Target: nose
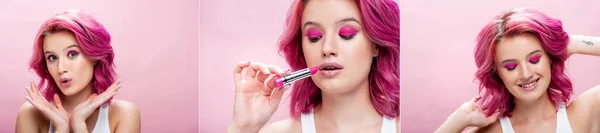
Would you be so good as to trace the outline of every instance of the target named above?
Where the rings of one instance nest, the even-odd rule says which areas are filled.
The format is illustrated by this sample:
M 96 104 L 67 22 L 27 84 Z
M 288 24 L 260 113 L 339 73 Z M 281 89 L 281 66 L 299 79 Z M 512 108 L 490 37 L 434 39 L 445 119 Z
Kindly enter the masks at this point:
M 67 72 L 68 64 L 68 60 L 58 60 L 58 74 L 61 75 Z
M 321 51 L 322 51 L 322 55 L 323 57 L 332 56 L 338 56 L 338 46 L 337 39 L 334 38 L 336 37 L 327 37 L 329 38 L 324 38 L 324 43 L 323 43 Z
M 523 66 L 520 74 L 520 78 L 524 81 L 530 81 L 533 77 L 534 73 L 533 75 L 533 71 L 530 65 L 520 65 Z

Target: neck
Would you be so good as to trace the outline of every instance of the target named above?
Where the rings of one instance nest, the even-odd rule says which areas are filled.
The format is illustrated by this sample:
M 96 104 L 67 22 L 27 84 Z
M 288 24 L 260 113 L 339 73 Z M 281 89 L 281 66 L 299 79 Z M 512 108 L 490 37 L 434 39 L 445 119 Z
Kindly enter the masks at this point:
M 66 111 L 70 113 L 76 106 L 85 101 L 93 94 L 91 84 L 89 84 L 85 87 L 79 92 L 73 95 L 68 96 L 61 93 L 60 95 L 59 93 L 60 99 L 61 97 L 62 104 Z
M 338 129 L 349 129 L 341 127 L 353 127 L 355 128 L 367 125 L 371 125 L 379 123 L 382 121 L 382 115 L 376 110 L 371 102 L 370 95 L 370 89 L 367 81 L 363 82 L 365 83 L 360 84 L 357 88 L 353 88 L 352 91 L 345 93 L 337 93 L 337 94 L 321 91 L 322 95 L 322 100 L 321 105 L 315 107 L 315 118 L 321 118 L 323 119 L 318 119 L 322 125 L 328 125 Z
M 512 113 L 513 114 L 512 119 L 516 120 L 517 121 L 521 121 L 534 122 L 543 121 L 546 119 L 552 119 L 556 117 L 556 106 L 551 102 L 549 97 L 548 96 L 547 92 L 546 92 L 536 100 L 532 101 L 525 101 L 515 98 L 515 107 Z

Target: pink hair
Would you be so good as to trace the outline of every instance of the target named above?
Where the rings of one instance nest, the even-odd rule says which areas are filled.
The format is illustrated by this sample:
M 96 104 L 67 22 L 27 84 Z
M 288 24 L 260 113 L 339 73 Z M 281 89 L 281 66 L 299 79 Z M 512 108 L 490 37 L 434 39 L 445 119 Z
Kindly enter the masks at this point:
M 113 48 L 110 44 L 110 36 L 106 29 L 92 17 L 89 13 L 77 10 L 69 10 L 69 11 L 58 14 L 43 23 L 37 34 L 34 42 L 33 53 L 29 63 L 30 69 L 34 70 L 41 80 L 37 86 L 42 90 L 44 97 L 49 101 L 53 101 L 53 95 L 56 93 L 61 93 L 52 77 L 47 69 L 45 58 L 43 52 L 43 46 L 44 38 L 46 35 L 62 31 L 66 31 L 74 34 L 77 42 L 85 58 L 95 61 L 93 77 L 91 83 L 93 83 L 93 92 L 99 94 L 103 92 L 114 82 L 114 78 L 116 74 L 114 70 L 114 66 L 113 62 L 114 58 Z M 45 86 L 43 90 L 41 88 Z
M 474 56 L 478 69 L 476 73 L 476 77 L 480 83 L 478 92 L 482 93 L 482 108 L 487 109 L 486 115 L 492 115 L 495 110 L 499 110 L 501 116 L 506 116 L 510 117 L 511 113 L 514 108 L 514 97 L 507 89 L 497 71 L 495 60 L 495 48 L 501 38 L 514 36 L 522 34 L 531 34 L 538 38 L 541 42 L 544 49 L 551 60 L 551 81 L 547 93 L 553 104 L 558 107 L 559 104 L 563 104 L 568 102 L 573 91 L 571 82 L 569 78 L 565 73 L 565 61 L 568 57 L 567 52 L 567 43 L 569 39 L 568 34 L 564 31 L 560 20 L 551 17 L 535 9 L 519 8 L 514 9 L 497 16 L 481 30 L 477 38 L 477 44 Z
M 399 51 L 400 47 L 399 30 L 399 9 L 397 4 L 390 0 L 356 0 L 357 4 L 360 10 L 361 15 L 364 28 L 371 42 L 375 44 L 379 49 L 379 55 L 374 59 L 369 76 L 370 96 L 373 104 L 377 111 L 383 115 L 391 117 L 396 117 L 399 113 L 400 80 L 399 79 Z M 279 52 L 282 54 L 293 71 L 302 69 L 307 67 L 301 47 L 301 35 L 300 28 L 301 24 L 302 9 L 308 1 L 304 0 L 296 0 L 292 5 L 288 13 L 285 25 L 285 29 L 279 40 Z M 302 113 L 308 113 L 313 108 L 321 102 L 321 92 L 311 78 L 305 80 L 299 81 L 292 85 L 293 88 L 291 93 L 290 114 L 292 118 L 297 118 Z

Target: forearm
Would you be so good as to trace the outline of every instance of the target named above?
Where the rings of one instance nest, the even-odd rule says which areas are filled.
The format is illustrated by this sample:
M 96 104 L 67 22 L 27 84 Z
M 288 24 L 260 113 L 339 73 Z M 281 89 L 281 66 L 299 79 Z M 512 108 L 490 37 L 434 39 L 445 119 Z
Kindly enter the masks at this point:
M 578 54 L 592 55 L 596 56 L 600 56 L 600 37 L 596 37 L 579 35 L 571 35 L 569 36 L 569 40 L 568 49 L 569 55 Z
M 458 117 L 460 116 L 456 114 L 458 113 L 457 112 L 453 112 L 448 118 L 435 132 L 436 133 L 458 133 L 464 130 L 467 126 L 463 120 L 461 120 L 465 118 Z

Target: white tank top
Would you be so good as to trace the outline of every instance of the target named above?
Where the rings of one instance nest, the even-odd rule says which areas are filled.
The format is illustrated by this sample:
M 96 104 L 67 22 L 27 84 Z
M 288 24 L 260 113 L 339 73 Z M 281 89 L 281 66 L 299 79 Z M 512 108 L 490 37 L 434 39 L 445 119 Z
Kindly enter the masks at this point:
M 108 117 L 108 104 L 104 104 L 100 106 L 99 113 L 96 123 L 92 132 L 90 133 L 110 133 L 110 129 Z M 50 124 L 48 133 L 54 133 L 54 129 L 51 121 Z
M 301 114 L 301 119 L 302 133 L 316 133 L 316 129 L 314 119 L 314 107 L 309 114 Z M 383 119 L 381 131 L 381 133 L 396 133 L 396 118 L 389 118 L 384 116 Z
M 564 105 L 559 105 L 559 108 L 557 112 L 557 122 L 556 133 L 573 133 L 569 122 L 566 110 L 566 106 L 563 104 Z M 515 131 L 514 131 L 511 123 L 509 118 L 505 117 L 502 117 L 499 119 L 503 133 L 515 133 Z

